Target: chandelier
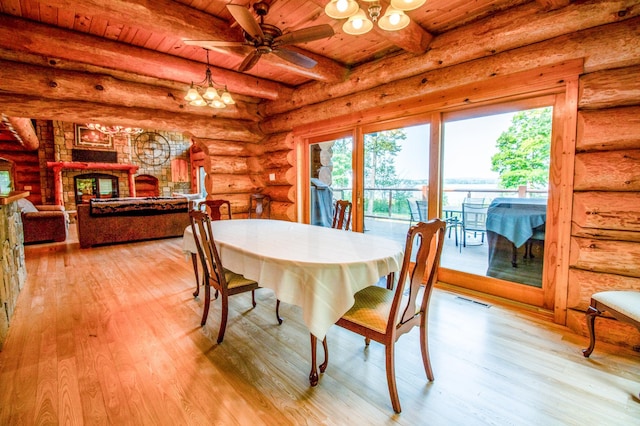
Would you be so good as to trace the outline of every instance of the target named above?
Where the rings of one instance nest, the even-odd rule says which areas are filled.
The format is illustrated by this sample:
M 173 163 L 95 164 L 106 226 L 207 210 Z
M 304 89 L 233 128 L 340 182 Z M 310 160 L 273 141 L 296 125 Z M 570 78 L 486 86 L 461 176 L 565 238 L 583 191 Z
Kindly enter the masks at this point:
M 378 27 L 386 31 L 396 31 L 404 28 L 409 25 L 410 19 L 404 12 L 418 8 L 424 4 L 427 0 L 391 0 L 390 5 L 381 17 L 382 6 L 379 0 L 361 0 L 369 5 L 367 9 L 369 17 L 355 0 L 331 0 L 325 7 L 325 13 L 330 17 L 336 19 L 347 19 L 342 28 L 345 33 L 353 35 L 360 35 L 369 32 L 373 27 L 373 23 L 377 21 Z
M 226 108 L 227 105 L 236 104 L 225 86 L 220 94 L 213 84 L 217 85 L 212 78 L 209 61 L 209 50 L 206 50 L 207 67 L 204 80 L 197 84 L 191 83 L 190 88 L 184 98 L 185 100 L 189 101 L 189 104 L 195 106 L 209 106 L 213 108 Z
M 95 130 L 107 135 L 112 136 L 120 136 L 118 135 L 127 136 L 135 136 L 141 134 L 144 130 L 141 128 L 128 127 L 120 126 L 108 126 L 96 123 L 87 123 L 86 127 L 92 130 Z

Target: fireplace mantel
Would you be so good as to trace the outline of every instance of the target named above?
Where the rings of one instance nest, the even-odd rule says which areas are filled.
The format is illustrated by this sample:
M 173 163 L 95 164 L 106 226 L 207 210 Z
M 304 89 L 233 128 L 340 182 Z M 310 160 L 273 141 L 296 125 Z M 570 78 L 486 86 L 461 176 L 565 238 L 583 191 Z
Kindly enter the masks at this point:
M 134 175 L 140 166 L 127 164 L 102 163 L 92 162 L 47 162 L 47 167 L 53 169 L 54 175 L 55 205 L 64 205 L 63 196 L 62 170 L 69 170 L 73 169 L 78 170 L 84 170 L 88 169 L 93 170 L 123 170 L 128 171 L 128 176 L 129 192 L 131 197 L 135 197 L 135 182 Z

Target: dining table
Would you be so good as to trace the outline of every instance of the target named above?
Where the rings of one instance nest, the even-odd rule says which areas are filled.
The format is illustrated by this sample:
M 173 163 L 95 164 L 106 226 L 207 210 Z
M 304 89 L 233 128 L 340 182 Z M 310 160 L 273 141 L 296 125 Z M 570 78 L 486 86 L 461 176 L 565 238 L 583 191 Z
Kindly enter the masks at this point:
M 382 277 L 391 276 L 401 268 L 405 248 L 398 242 L 376 235 L 347 231 L 295 222 L 267 219 L 235 219 L 211 222 L 213 235 L 224 267 L 259 283 L 260 287 L 272 289 L 280 301 L 301 307 L 303 321 L 309 330 L 311 338 L 311 370 L 309 378 L 312 387 L 318 383 L 318 372 L 316 362 L 317 339 L 324 340 L 329 328 L 353 306 L 355 293 L 364 288 L 378 283 Z M 185 229 L 183 237 L 183 251 L 187 254 L 197 253 L 191 226 Z M 328 361 L 326 356 L 320 370 L 324 371 Z

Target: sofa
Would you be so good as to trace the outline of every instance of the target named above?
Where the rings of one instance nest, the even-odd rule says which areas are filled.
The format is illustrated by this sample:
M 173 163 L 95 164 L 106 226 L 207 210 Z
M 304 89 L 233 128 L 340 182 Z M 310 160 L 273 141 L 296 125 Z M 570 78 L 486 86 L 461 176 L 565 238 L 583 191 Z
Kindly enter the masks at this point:
M 189 201 L 183 197 L 148 197 L 140 198 L 132 197 L 127 198 L 93 199 L 88 204 L 81 204 L 77 206 L 77 216 L 78 236 L 80 247 L 85 248 L 99 245 L 165 238 L 182 236 L 186 227 L 190 224 L 189 213 Z
M 17 201 L 18 207 L 21 211 L 21 217 L 23 225 L 24 244 L 50 242 L 62 242 L 66 240 L 68 233 L 69 220 L 68 215 L 63 206 L 55 205 L 35 205 L 25 198 Z

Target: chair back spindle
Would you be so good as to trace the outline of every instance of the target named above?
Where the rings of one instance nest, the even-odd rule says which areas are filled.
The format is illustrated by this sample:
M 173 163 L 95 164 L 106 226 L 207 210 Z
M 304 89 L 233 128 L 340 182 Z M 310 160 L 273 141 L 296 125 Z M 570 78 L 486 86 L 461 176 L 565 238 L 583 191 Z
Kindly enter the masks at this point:
M 347 200 L 337 200 L 334 207 L 334 215 L 332 223 L 332 228 L 339 229 L 349 230 L 350 228 L 352 203 Z

